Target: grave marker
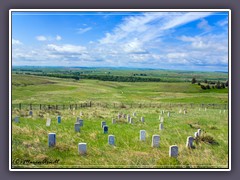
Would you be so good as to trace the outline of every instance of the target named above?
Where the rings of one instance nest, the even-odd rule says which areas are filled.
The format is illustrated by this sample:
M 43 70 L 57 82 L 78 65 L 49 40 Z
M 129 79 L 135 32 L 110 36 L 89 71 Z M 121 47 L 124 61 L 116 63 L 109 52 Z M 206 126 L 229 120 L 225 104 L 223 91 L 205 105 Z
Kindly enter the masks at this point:
M 152 147 L 159 147 L 160 145 L 160 136 L 158 135 L 153 135 L 152 138 Z
M 108 144 L 111 145 L 115 145 L 115 136 L 113 135 L 109 135 L 108 138 Z
M 49 133 L 48 136 L 48 146 L 51 147 L 52 147 L 56 145 L 56 133 Z
M 193 148 L 193 144 L 194 138 L 191 136 L 190 135 L 187 139 L 186 147 L 191 148 Z
M 127 118 L 128 122 L 129 124 L 130 122 L 130 118 L 131 118 L 129 114 Z
M 169 157 L 177 157 L 178 155 L 178 146 L 177 145 L 173 145 L 169 147 Z
M 116 121 L 113 117 L 112 119 L 112 124 L 115 124 L 116 122 Z
M 144 122 L 144 117 L 141 117 L 141 122 Z
M 163 123 L 160 123 L 159 128 L 159 130 L 163 130 Z
M 61 116 L 59 116 L 57 117 L 58 123 L 61 123 Z
M 18 123 L 19 123 L 19 117 L 17 115 L 14 119 L 15 122 Z
M 201 129 L 198 129 L 197 133 L 198 131 L 198 136 L 201 136 Z
M 144 130 L 140 130 L 140 141 L 145 141 L 146 139 L 146 131 Z
M 79 143 L 78 146 L 78 153 L 81 155 L 85 155 L 87 152 L 87 143 Z
M 83 126 L 83 120 L 81 119 L 79 119 L 78 122 L 80 125 L 81 126 Z
M 80 123 L 76 122 L 78 123 L 75 123 L 74 128 L 75 128 L 75 132 L 80 132 Z
M 162 116 L 160 119 L 160 122 L 163 122 L 164 120 L 164 118 Z
M 130 119 L 129 123 L 132 124 L 133 124 L 133 118 L 130 118 Z
M 101 121 L 101 127 L 104 128 L 102 127 L 107 124 L 106 123 L 105 121 Z
M 134 111 L 133 116 L 136 116 L 136 112 L 135 113 Z
M 51 119 L 49 118 L 47 118 L 46 126 L 50 126 L 51 124 Z
M 168 112 L 168 117 L 170 117 L 170 112 Z
M 29 113 L 30 116 L 34 115 L 33 114 L 32 110 L 30 110 Z
M 108 127 L 109 126 L 105 125 L 103 127 L 104 134 L 107 134 L 108 132 Z
M 195 138 L 199 137 L 198 136 L 198 132 L 195 132 L 194 135 Z

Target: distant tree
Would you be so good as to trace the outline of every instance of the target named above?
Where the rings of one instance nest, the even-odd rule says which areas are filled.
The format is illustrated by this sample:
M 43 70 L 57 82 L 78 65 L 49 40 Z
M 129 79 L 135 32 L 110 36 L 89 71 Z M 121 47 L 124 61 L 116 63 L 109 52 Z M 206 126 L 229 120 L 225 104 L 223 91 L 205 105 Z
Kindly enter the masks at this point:
M 204 83 L 208 83 L 207 78 L 206 80 L 205 78 Z
M 225 84 L 226 87 L 228 87 L 228 79 Z
M 205 87 L 208 89 L 210 89 L 210 86 L 208 85 Z
M 201 85 L 201 88 L 205 90 L 207 88 L 203 85 Z
M 225 89 L 223 88 L 225 88 L 225 83 L 221 83 L 221 88 Z
M 198 81 L 198 85 L 201 85 L 200 81 L 199 83 Z
M 216 85 L 215 84 L 215 88 L 220 89 L 221 87 L 221 85 L 219 81 L 218 81 Z
M 195 77 L 193 77 L 192 80 L 192 84 L 195 84 L 197 82 Z

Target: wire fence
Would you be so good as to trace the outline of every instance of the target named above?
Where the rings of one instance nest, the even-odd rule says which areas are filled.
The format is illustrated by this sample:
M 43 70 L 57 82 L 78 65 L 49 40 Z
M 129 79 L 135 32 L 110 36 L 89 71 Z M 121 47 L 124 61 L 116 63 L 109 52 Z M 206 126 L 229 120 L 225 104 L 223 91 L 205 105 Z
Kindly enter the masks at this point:
M 228 104 L 203 104 L 185 103 L 187 104 L 181 103 L 123 103 L 115 102 L 117 103 L 104 102 L 106 103 L 100 102 L 94 102 L 90 101 L 88 102 L 84 102 L 76 104 L 54 104 L 56 105 L 50 104 L 25 104 L 21 103 L 17 104 L 12 104 L 12 109 L 16 109 L 23 110 L 25 109 L 30 110 L 71 110 L 76 109 L 74 110 L 85 108 L 99 107 L 106 108 L 157 108 L 181 108 L 185 109 L 192 108 L 201 108 L 222 109 L 228 109 Z

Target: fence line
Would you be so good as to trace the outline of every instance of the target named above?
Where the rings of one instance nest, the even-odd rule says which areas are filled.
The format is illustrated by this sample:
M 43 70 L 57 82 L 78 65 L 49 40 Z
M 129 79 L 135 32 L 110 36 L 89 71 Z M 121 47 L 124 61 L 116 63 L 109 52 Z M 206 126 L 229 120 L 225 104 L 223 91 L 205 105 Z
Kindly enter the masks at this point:
M 228 104 L 198 104 L 190 103 L 186 104 L 180 103 L 115 103 L 117 102 L 113 103 L 94 102 L 90 101 L 91 102 L 84 102 L 76 104 L 60 104 L 62 105 L 57 104 L 53 105 L 54 104 L 21 104 L 23 103 L 16 104 L 12 104 L 12 109 L 18 109 L 23 110 L 21 109 L 36 110 L 64 110 L 68 109 L 71 110 L 75 109 L 75 110 L 83 108 L 99 107 L 108 108 L 171 108 L 177 108 L 175 107 L 184 108 L 203 108 L 222 109 L 228 109 Z

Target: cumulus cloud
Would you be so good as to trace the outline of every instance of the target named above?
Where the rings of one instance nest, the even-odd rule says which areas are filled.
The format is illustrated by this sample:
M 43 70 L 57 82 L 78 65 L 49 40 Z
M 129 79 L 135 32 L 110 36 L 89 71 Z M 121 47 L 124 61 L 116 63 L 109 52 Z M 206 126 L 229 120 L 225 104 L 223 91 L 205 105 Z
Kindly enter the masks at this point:
M 39 41 L 47 41 L 47 37 L 46 37 L 42 35 L 38 36 L 36 36 L 36 39 Z
M 12 39 L 12 45 L 21 45 L 23 43 L 19 41 L 20 40 Z
M 63 38 L 61 36 L 57 35 L 56 38 L 57 41 L 59 41 Z
M 197 27 L 200 29 L 202 29 L 206 31 L 210 31 L 212 28 L 213 27 L 209 25 L 208 21 L 207 21 L 204 19 L 202 19 L 200 23 L 198 23 Z

